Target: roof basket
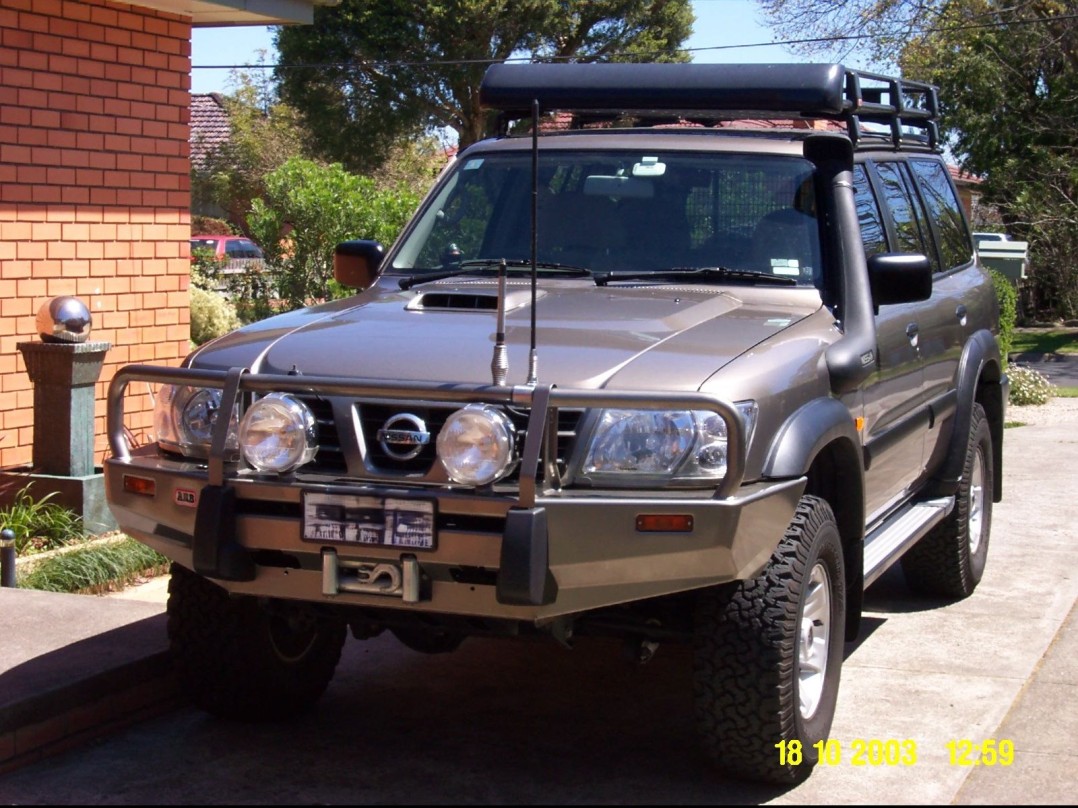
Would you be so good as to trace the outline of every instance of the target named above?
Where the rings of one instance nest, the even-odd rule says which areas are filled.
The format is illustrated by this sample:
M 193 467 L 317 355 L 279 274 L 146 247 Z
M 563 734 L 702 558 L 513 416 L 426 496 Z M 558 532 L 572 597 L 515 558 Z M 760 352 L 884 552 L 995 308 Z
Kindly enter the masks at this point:
M 577 122 L 633 118 L 636 126 L 679 120 L 698 122 L 755 118 L 825 119 L 843 122 L 856 148 L 888 141 L 896 148 L 915 147 L 939 150 L 937 89 L 933 85 L 851 69 L 838 64 L 816 64 L 536 63 L 492 65 L 486 72 L 479 92 L 482 105 L 500 111 L 500 132 L 505 135 L 512 121 L 531 117 L 534 101 L 543 112 L 572 112 Z
M 930 84 L 876 74 L 859 70 L 846 70 L 846 98 L 850 108 L 844 117 L 848 132 L 856 148 L 863 138 L 889 137 L 896 150 L 912 142 L 927 143 L 932 150 L 939 150 L 938 117 L 939 113 L 937 88 Z

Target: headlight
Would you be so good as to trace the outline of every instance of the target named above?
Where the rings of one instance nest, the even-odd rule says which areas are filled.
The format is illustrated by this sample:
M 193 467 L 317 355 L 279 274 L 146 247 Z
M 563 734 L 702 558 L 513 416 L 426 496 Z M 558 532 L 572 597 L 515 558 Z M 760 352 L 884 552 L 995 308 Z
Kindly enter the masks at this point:
M 615 484 L 640 484 L 657 480 L 718 480 L 725 476 L 728 464 L 728 443 L 726 423 L 718 414 L 708 411 L 608 410 L 600 412 L 581 471 L 588 479 Z M 749 442 L 755 424 L 757 407 L 754 401 L 735 403 L 744 425 L 745 444 Z
M 155 399 L 154 428 L 157 442 L 164 448 L 191 457 L 205 458 L 208 454 L 214 428 L 221 403 L 221 390 L 214 388 L 195 388 L 187 386 L 163 385 Z M 237 431 L 238 427 L 238 412 L 234 408 L 225 449 L 234 451 L 238 449 Z
M 239 430 L 239 441 L 242 453 L 247 462 L 258 471 L 282 473 L 293 470 L 313 459 L 317 451 L 317 422 L 309 408 L 302 402 L 287 394 L 273 393 L 265 396 L 252 404 L 245 414 Z
M 515 431 L 510 419 L 499 410 L 488 405 L 471 404 L 451 414 L 439 432 L 436 445 L 439 459 L 452 481 L 471 486 L 481 486 L 502 478 L 514 463 Z

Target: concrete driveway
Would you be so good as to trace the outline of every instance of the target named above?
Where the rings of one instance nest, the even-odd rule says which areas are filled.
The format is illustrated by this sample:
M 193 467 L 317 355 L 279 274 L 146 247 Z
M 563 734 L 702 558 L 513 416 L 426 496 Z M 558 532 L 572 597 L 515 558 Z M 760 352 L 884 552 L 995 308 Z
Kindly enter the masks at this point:
M 950 804 L 1073 804 L 1078 777 L 1078 618 L 1077 486 L 1078 400 L 1057 399 L 1043 408 L 1012 408 L 1007 420 L 1026 424 L 1005 431 L 1005 500 L 996 506 L 986 575 L 973 597 L 947 605 L 909 596 L 899 574 L 886 574 L 867 593 L 866 635 L 848 649 L 832 737 L 843 753 L 836 765 L 819 767 L 805 784 L 788 790 L 751 786 L 719 778 L 695 751 L 687 652 L 663 646 L 652 663 L 639 669 L 625 664 L 618 643 L 582 640 L 571 653 L 550 644 L 470 640 L 451 656 L 424 656 L 408 651 L 389 636 L 348 644 L 336 678 L 314 713 L 285 724 L 252 726 L 223 722 L 184 707 L 0 777 L 0 797 L 10 804 L 336 804 Z M 1010 766 L 962 765 L 950 755 L 964 742 L 1013 742 L 1014 760 Z M 896 766 L 867 753 L 862 766 L 854 758 L 858 749 L 884 749 L 893 741 L 915 749 L 916 759 Z

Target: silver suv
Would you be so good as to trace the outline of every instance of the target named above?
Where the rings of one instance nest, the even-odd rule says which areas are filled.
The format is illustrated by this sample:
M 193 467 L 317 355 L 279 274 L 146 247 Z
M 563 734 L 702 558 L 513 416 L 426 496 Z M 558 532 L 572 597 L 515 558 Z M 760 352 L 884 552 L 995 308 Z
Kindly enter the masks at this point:
M 660 642 L 693 644 L 695 704 L 703 747 L 732 776 L 783 783 L 808 776 L 828 735 L 838 695 L 844 641 L 857 635 L 864 589 L 898 561 L 913 592 L 953 599 L 971 594 L 985 567 L 993 502 L 1001 497 L 1001 449 L 1007 385 L 996 340 L 997 302 L 938 146 L 934 87 L 827 65 L 495 65 L 486 74 L 481 99 L 500 114 L 499 134 L 465 149 L 445 172 L 392 248 L 357 240 L 337 246 L 334 275 L 358 294 L 256 323 L 201 347 L 179 369 L 130 365 L 110 386 L 108 498 L 121 528 L 173 559 L 168 632 L 186 693 L 215 714 L 260 719 L 292 713 L 313 703 L 330 683 L 348 629 L 360 640 L 388 630 L 413 650 L 447 653 L 472 634 L 545 637 L 555 653 L 587 634 L 617 635 L 645 663 Z M 154 444 L 132 449 L 124 439 L 124 393 L 135 382 L 159 383 Z

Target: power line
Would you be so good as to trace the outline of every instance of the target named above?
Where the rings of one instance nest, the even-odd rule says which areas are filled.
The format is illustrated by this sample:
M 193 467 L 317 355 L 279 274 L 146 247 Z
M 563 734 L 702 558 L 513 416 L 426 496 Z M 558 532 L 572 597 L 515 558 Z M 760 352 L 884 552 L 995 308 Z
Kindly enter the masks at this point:
M 686 53 L 779 46 L 779 47 L 847 42 L 878 39 L 874 34 L 853 34 L 828 37 L 815 37 L 746 44 L 708 46 L 679 49 Z M 485 58 L 481 59 L 431 60 L 417 61 L 395 60 L 364 60 L 364 64 L 379 67 L 411 67 L 460 66 L 490 64 L 509 62 L 558 61 L 557 56 L 537 60 L 529 55 L 504 59 Z M 997 29 L 1078 19 L 1078 13 L 1043 18 L 1038 18 L 1005 22 L 979 23 L 923 29 L 922 34 L 950 33 L 970 30 Z M 192 69 L 291 69 L 296 68 L 319 69 L 355 67 L 355 62 L 334 62 L 333 63 L 213 65 L 192 65 Z M 616 56 L 643 56 L 647 54 L 612 54 Z M 569 60 L 577 57 L 569 56 L 560 60 Z

